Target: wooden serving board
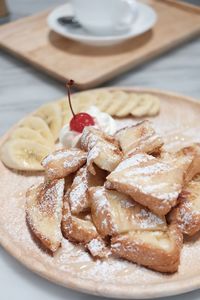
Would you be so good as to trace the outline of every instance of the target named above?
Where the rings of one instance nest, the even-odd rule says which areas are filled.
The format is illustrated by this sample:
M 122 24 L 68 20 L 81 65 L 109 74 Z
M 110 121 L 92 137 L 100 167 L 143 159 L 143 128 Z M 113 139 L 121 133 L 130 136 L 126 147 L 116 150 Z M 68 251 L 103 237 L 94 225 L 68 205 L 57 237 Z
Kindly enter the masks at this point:
M 200 8 L 173 0 L 145 0 L 144 2 L 152 6 L 156 11 L 158 15 L 158 21 L 154 28 L 139 37 L 131 39 L 121 44 L 109 47 L 97 47 L 87 46 L 65 38 L 51 31 L 48 27 L 46 20 L 50 10 L 41 13 L 33 16 L 27 17 L 0 27 L 0 46 L 15 55 L 25 60 L 34 66 L 63 81 L 70 78 L 75 80 L 81 89 L 95 86 L 156 56 L 176 46 L 186 40 L 191 38 L 200 33 Z
M 200 288 L 200 235 L 197 235 L 185 241 L 181 254 L 181 261 L 178 272 L 172 275 L 160 274 L 124 260 L 110 258 L 103 261 L 98 260 L 94 261 L 84 249 L 77 245 L 72 244 L 67 240 L 63 238 L 62 243 L 62 247 L 52 256 L 40 249 L 31 235 L 26 223 L 25 212 L 25 195 L 27 190 L 32 184 L 41 182 L 43 179 L 43 173 L 35 173 L 15 172 L 8 169 L 0 162 L 1 179 L 0 184 L 0 244 L 12 255 L 28 268 L 41 276 L 66 287 L 91 294 L 124 299 L 137 299 L 154 298 L 182 293 L 195 289 Z M 200 140 L 200 121 L 199 117 L 200 111 L 200 102 L 194 100 L 186 97 L 159 91 L 144 89 L 111 88 L 108 90 L 120 90 L 147 93 L 157 96 L 161 102 L 161 109 L 160 114 L 151 119 L 156 129 L 164 138 L 170 149 L 174 147 L 175 150 L 186 145 Z M 124 119 L 123 122 L 135 122 L 135 119 Z M 0 140 L 0 144 L 8 137 L 9 132 Z M 125 125 L 118 123 L 119 128 Z

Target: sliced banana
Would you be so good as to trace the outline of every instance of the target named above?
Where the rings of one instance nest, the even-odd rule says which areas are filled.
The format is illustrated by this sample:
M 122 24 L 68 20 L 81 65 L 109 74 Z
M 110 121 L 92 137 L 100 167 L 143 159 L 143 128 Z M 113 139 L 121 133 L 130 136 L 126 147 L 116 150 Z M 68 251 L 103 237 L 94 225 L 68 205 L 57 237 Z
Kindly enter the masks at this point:
M 39 108 L 34 115 L 39 117 L 45 121 L 49 128 L 54 138 L 54 140 L 55 142 L 58 138 L 60 130 L 62 126 L 62 119 L 60 106 L 56 103 L 51 103 L 44 105 Z
M 69 123 L 72 117 L 72 114 L 70 110 L 69 105 L 67 102 L 67 98 L 66 97 L 62 99 L 57 102 L 60 107 L 61 111 L 62 121 L 62 126 L 63 126 L 67 123 Z
M 12 139 L 7 141 L 2 145 L 2 146 L 0 150 L 0 156 L 3 163 L 8 167 L 13 169 L 31 171 L 35 170 L 33 171 L 43 170 L 43 167 L 41 166 L 41 162 L 45 156 L 47 156 L 52 150 L 52 149 L 44 145 L 35 142 L 30 140 L 18 139 Z
M 95 94 L 95 101 L 94 105 L 96 105 L 99 109 L 100 110 L 104 112 L 106 112 L 107 108 L 109 107 L 112 100 L 112 92 L 106 91 L 98 91 L 94 92 Z
M 154 97 L 154 100 L 152 106 L 149 111 L 148 114 L 148 116 L 154 116 L 158 114 L 160 110 L 160 100 L 156 97 Z
M 121 109 L 122 107 L 127 105 L 128 95 L 126 92 L 122 91 L 114 91 L 112 94 L 112 98 L 110 104 L 110 105 L 106 110 L 106 112 L 112 116 L 116 115 Z
M 44 120 L 39 117 L 35 116 L 31 116 L 26 118 L 19 123 L 19 127 L 24 127 L 29 128 L 36 131 L 45 139 L 46 139 L 48 145 L 53 145 L 54 143 L 54 139 L 52 134 L 49 128 L 45 122 L 44 121 Z
M 121 109 L 117 111 L 116 116 L 119 117 L 125 117 L 129 115 L 130 115 L 131 111 L 136 107 L 138 106 L 140 100 L 139 99 L 137 95 L 137 94 L 130 93 L 126 102 L 126 106 L 125 104 Z
M 18 127 L 20 128 L 16 128 L 12 133 L 10 137 L 10 139 L 20 139 L 31 140 L 40 144 L 46 145 L 47 143 L 46 139 L 38 132 L 30 128 L 26 127 Z
M 103 91 L 105 90 L 95 91 L 77 93 L 72 96 L 72 101 L 74 109 L 76 113 L 87 110 L 91 105 L 96 105 L 100 110 L 109 114 L 112 116 L 121 117 L 125 117 L 131 115 L 135 117 L 153 116 L 159 113 L 160 107 L 160 102 L 158 98 L 150 94 L 132 92 L 118 91 Z M 67 123 L 71 120 L 72 115 L 67 104 L 66 98 L 63 98 L 58 102 L 62 112 L 63 118 L 63 124 Z
M 72 103 L 74 110 L 75 113 L 83 112 L 87 111 L 87 110 L 90 106 L 94 105 L 96 96 L 94 92 L 90 91 L 92 92 L 83 92 L 76 94 L 72 95 Z
M 138 97 L 140 100 L 137 106 L 131 110 L 131 114 L 136 117 L 138 117 L 147 116 L 149 111 L 152 106 L 153 102 L 153 96 L 146 94 L 138 94 Z
M 61 111 L 61 113 L 63 113 L 67 111 L 68 109 L 68 107 L 67 98 L 65 97 L 56 102 L 60 107 Z

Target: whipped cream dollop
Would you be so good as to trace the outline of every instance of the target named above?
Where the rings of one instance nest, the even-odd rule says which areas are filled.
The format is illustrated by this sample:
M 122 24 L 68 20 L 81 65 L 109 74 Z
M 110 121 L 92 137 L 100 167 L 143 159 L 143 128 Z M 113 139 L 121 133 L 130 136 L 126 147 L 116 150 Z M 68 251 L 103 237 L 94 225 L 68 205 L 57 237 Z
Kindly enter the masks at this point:
M 109 114 L 102 112 L 95 106 L 91 106 L 86 112 L 91 115 L 94 119 L 95 121 L 95 125 L 107 134 L 112 135 L 116 132 L 116 122 Z
M 87 113 L 93 117 L 95 122 L 95 127 L 100 129 L 107 134 L 112 135 L 116 132 L 116 123 L 114 119 L 108 114 L 100 111 L 96 106 L 92 106 L 85 112 Z M 64 147 L 68 148 L 75 147 L 78 143 L 81 135 L 82 134 L 75 131 L 70 130 L 70 128 L 69 124 L 67 124 L 61 129 L 59 137 L 60 142 Z

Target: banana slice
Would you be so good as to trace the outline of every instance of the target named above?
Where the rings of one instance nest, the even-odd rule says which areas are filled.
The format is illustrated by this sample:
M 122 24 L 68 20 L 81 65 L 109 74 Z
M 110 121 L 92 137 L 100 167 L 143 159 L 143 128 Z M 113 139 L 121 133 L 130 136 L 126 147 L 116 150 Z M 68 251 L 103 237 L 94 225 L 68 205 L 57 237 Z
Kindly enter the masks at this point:
M 61 112 L 62 114 L 66 112 L 67 111 L 69 106 L 67 102 L 67 98 L 65 97 L 61 99 L 57 102 L 56 103 L 60 106 Z
M 72 117 L 72 114 L 70 110 L 69 105 L 67 102 L 67 98 L 66 97 L 61 99 L 57 102 L 60 107 L 61 111 L 62 121 L 62 126 L 63 126 L 68 123 L 69 123 Z
M 77 113 L 87 111 L 88 108 L 92 105 L 94 105 L 95 101 L 95 93 L 93 92 L 83 92 L 76 94 L 72 95 L 72 103 L 75 113 Z
M 28 117 L 20 122 L 19 127 L 24 127 L 29 128 L 36 131 L 45 139 L 46 139 L 48 145 L 53 145 L 54 143 L 54 139 L 52 134 L 49 128 L 45 122 L 40 117 L 32 116 L 30 117 Z
M 154 100 L 151 108 L 148 113 L 148 116 L 154 116 L 158 114 L 160 110 L 160 100 L 156 97 L 154 97 Z
M 133 109 L 134 109 L 138 106 L 140 99 L 139 99 L 137 94 L 130 93 L 128 97 L 128 100 L 126 101 L 126 105 L 125 105 L 122 107 L 121 108 L 116 114 L 117 117 L 125 117 L 129 115 Z
M 59 133 L 61 129 L 62 125 L 62 118 L 60 106 L 56 103 L 51 103 L 42 106 L 38 109 L 34 115 L 39 117 L 45 121 L 45 122 L 48 126 L 54 138 L 54 142 L 55 141 L 58 139 Z
M 95 104 L 96 94 L 95 92 L 80 92 L 82 93 L 73 94 L 71 98 L 72 98 L 72 102 L 73 108 L 75 113 L 85 112 L 90 106 Z M 57 102 L 61 110 L 62 120 L 62 125 L 69 123 L 72 117 L 72 114 L 70 110 L 69 105 L 67 101 L 67 98 L 63 98 Z
M 106 91 L 95 91 L 97 92 L 93 92 L 96 94 L 94 100 L 95 98 L 95 102 L 94 105 L 96 105 L 99 109 L 101 111 L 106 112 L 108 107 L 109 107 L 112 101 L 112 92 Z
M 126 92 L 122 91 L 114 91 L 112 94 L 111 103 L 110 101 L 110 106 L 106 109 L 106 113 L 107 113 L 113 116 L 117 114 L 121 109 L 123 107 L 127 105 L 128 95 Z
M 38 132 L 30 128 L 26 127 L 20 127 L 16 129 L 11 133 L 10 139 L 20 139 L 31 140 L 40 144 L 46 145 L 47 144 L 46 139 L 42 137 L 42 135 Z
M 30 140 L 18 139 L 13 139 L 6 141 L 2 146 L 0 150 L 0 157 L 3 163 L 8 167 L 13 169 L 31 171 L 36 170 L 34 171 L 43 170 L 43 167 L 41 166 L 41 162 L 45 156 L 46 157 L 52 150 L 52 149 L 46 146 L 42 145 Z
M 138 106 L 133 109 L 132 108 L 131 114 L 136 117 L 138 117 L 147 116 L 149 111 L 152 106 L 154 99 L 154 97 L 150 95 L 146 94 L 138 94 L 138 96 L 140 100 L 138 104 Z

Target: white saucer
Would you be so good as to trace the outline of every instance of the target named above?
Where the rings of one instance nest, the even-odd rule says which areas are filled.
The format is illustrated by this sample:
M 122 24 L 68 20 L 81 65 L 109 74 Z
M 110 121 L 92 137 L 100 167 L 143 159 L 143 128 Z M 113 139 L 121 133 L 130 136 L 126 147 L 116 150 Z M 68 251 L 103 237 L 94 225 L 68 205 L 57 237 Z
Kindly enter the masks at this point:
M 144 33 L 149 30 L 153 27 L 157 20 L 157 16 L 155 11 L 149 6 L 138 2 L 138 14 L 137 18 L 132 25 L 128 31 L 121 33 L 113 35 L 105 36 L 98 36 L 90 33 L 83 29 L 82 27 L 78 28 L 68 25 L 63 26 L 58 22 L 58 18 L 63 17 L 69 16 L 73 16 L 73 9 L 70 3 L 66 4 L 58 7 L 51 12 L 48 17 L 47 21 L 50 28 L 57 33 L 65 37 L 76 41 L 95 46 L 102 46 L 111 45 L 115 44 L 120 43 L 128 39 L 133 38 Z

